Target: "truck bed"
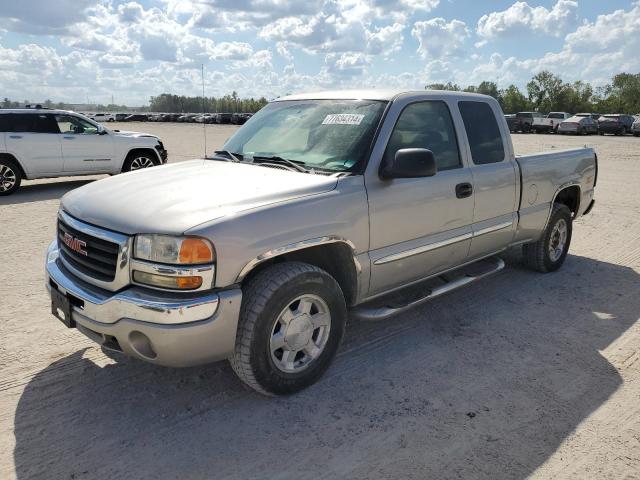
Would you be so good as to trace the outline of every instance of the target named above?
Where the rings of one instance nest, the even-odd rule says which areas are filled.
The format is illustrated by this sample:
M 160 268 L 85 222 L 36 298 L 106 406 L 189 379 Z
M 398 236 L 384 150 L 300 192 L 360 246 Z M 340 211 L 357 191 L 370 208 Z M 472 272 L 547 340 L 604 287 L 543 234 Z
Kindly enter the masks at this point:
M 519 218 L 519 224 L 515 241 L 536 240 L 542 231 L 548 219 L 551 207 L 559 191 L 568 187 L 574 187 L 580 189 L 579 202 L 575 209 L 574 218 L 578 217 L 584 213 L 591 204 L 597 175 L 597 157 L 593 149 L 585 147 L 576 149 L 554 150 L 531 155 L 515 156 L 520 175 L 520 201 L 518 210 Z

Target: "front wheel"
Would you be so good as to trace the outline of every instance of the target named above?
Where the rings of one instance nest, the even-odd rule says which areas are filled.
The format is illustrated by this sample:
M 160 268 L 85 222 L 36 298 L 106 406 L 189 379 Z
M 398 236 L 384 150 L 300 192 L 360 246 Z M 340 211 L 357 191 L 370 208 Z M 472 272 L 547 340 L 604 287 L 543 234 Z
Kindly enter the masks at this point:
M 309 386 L 317 381 L 330 365 L 336 354 L 344 333 L 347 316 L 346 304 L 341 288 L 332 276 L 320 268 L 302 262 L 286 262 L 268 267 L 253 278 L 243 288 L 243 300 L 236 338 L 235 352 L 230 361 L 233 369 L 242 381 L 255 390 L 266 395 L 292 394 Z
M 127 172 L 134 171 L 155 166 L 156 165 L 156 161 L 151 154 L 142 152 L 135 152 L 130 154 L 125 161 L 122 171 Z
M 536 242 L 523 245 L 523 254 L 524 260 L 528 267 L 532 269 L 543 273 L 555 271 L 561 267 L 564 262 L 569 249 L 572 233 L 572 217 L 571 212 L 567 206 L 560 204 L 554 204 L 548 224 L 543 233 L 541 238 Z

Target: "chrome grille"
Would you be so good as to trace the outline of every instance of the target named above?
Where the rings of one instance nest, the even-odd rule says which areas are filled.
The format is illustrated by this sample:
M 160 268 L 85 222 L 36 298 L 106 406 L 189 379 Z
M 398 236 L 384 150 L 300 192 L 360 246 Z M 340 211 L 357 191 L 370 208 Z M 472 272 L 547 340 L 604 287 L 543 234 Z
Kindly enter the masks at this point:
M 67 262 L 74 268 L 86 275 L 104 282 L 110 282 L 114 280 L 117 268 L 119 248 L 118 244 L 106 241 L 95 237 L 74 228 L 66 223 L 60 218 L 58 218 L 57 232 L 58 238 L 58 243 L 63 259 Z M 78 252 L 69 247 L 65 242 L 65 234 L 69 235 L 85 244 L 83 250 L 86 254 Z

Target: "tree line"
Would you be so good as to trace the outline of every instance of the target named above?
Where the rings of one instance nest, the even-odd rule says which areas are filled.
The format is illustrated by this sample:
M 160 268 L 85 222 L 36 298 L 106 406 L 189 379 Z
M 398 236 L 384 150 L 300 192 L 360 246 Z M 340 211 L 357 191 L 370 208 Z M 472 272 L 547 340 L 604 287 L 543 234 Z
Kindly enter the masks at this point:
M 589 83 L 578 81 L 571 83 L 564 82 L 559 76 L 547 71 L 543 71 L 533 76 L 526 86 L 526 92 L 522 92 L 517 86 L 511 85 L 504 89 L 499 89 L 495 82 L 483 81 L 478 86 L 473 85 L 463 88 L 453 83 L 437 83 L 426 85 L 425 89 L 463 91 L 489 95 L 497 99 L 506 114 L 522 111 L 538 111 L 546 113 L 552 111 L 578 113 L 585 112 L 640 114 L 640 73 L 636 74 L 622 73 L 613 76 L 611 82 L 604 86 L 593 88 Z
M 130 107 L 125 105 L 109 104 L 81 104 L 73 104 L 62 102 L 54 102 L 49 99 L 43 102 L 35 102 L 27 100 L 20 102 L 11 100 L 5 97 L 0 104 L 1 108 L 21 108 L 28 104 L 33 105 L 39 104 L 46 108 L 68 110 L 79 110 L 93 112 L 156 112 L 179 113 L 196 113 L 204 111 L 208 113 L 222 112 L 229 113 L 255 113 L 269 102 L 263 97 L 257 99 L 251 98 L 240 98 L 235 91 L 221 97 L 205 97 L 203 103 L 203 97 L 192 97 L 165 93 L 150 98 L 149 106 L 137 107 Z
M 255 113 L 268 103 L 267 99 L 264 96 L 258 99 L 250 98 L 240 98 L 234 90 L 232 93 L 219 97 L 190 97 L 165 93 L 150 98 L 150 103 L 149 110 L 156 112 L 203 112 L 217 112 L 236 113 L 240 112 L 247 113 Z

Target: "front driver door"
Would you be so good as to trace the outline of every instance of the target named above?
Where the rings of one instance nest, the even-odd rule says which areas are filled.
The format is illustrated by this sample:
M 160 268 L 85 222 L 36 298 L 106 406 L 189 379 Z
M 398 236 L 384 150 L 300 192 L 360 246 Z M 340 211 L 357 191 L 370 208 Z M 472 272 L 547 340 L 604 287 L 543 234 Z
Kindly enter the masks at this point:
M 462 157 L 450 107 L 445 101 L 433 100 L 402 104 L 402 100 L 396 100 L 387 117 L 389 122 L 395 109 L 401 108 L 401 112 L 388 138 L 382 161 L 404 148 L 428 148 L 434 153 L 438 169 L 434 177 L 385 180 L 380 179 L 377 168 L 367 170 L 366 183 L 370 214 L 370 236 L 371 276 L 370 295 L 375 295 L 463 263 L 467 256 L 470 244 L 474 202 L 471 186 L 471 174 Z
M 99 135 L 97 126 L 77 116 L 66 114 L 56 115 L 64 162 L 64 171 L 71 173 L 96 172 L 111 172 L 114 167 L 114 148 L 112 135 L 107 134 Z

